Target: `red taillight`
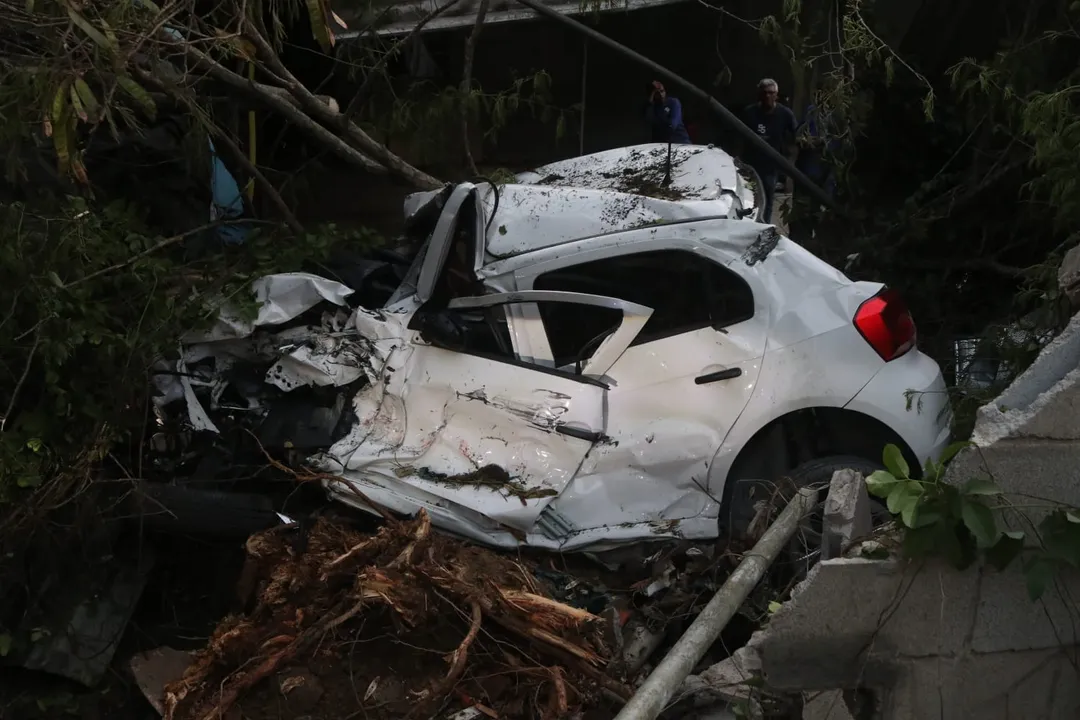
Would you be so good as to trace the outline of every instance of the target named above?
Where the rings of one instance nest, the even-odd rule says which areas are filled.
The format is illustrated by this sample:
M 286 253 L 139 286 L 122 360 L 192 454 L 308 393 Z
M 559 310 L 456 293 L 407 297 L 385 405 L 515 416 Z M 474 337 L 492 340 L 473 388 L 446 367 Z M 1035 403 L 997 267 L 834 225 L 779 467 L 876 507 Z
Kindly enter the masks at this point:
M 862 336 L 886 362 L 901 356 L 916 345 L 916 327 L 906 305 L 897 292 L 886 288 L 860 305 L 854 317 L 854 325 Z

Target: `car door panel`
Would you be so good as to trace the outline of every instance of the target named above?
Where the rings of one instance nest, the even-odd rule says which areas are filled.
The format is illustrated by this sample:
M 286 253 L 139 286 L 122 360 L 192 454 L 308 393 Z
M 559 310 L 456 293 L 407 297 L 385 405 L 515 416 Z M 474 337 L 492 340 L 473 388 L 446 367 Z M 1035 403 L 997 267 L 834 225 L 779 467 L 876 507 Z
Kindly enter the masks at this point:
M 558 514 L 562 523 L 579 530 L 629 522 L 666 527 L 685 519 L 718 515 L 721 488 L 711 486 L 709 464 L 755 391 L 766 346 L 768 307 L 754 292 L 753 317 L 721 328 L 699 327 L 627 348 L 607 372 L 611 387 L 608 395 L 609 419 L 607 431 L 612 441 L 591 452 L 571 486 L 549 509 L 548 514 Z M 531 287 L 539 274 L 594 260 L 672 248 L 696 254 L 702 262 L 723 268 L 727 260 L 691 244 L 680 246 L 671 238 L 654 238 L 648 241 L 606 248 L 603 254 L 584 253 L 547 262 L 541 268 L 525 268 L 517 274 L 519 287 Z
M 600 305 L 623 311 L 623 322 L 600 346 L 578 376 L 505 358 L 496 358 L 438 347 L 414 333 L 408 361 L 394 371 L 389 383 L 399 389 L 405 428 L 391 453 L 395 478 L 427 494 L 439 497 L 519 531 L 531 529 L 544 507 L 570 483 L 587 454 L 606 436 L 606 385 L 590 374 L 603 375 L 629 345 L 651 311 L 647 308 L 609 298 L 568 293 L 517 292 L 451 299 L 444 313 L 490 310 L 501 311 L 510 304 L 556 302 Z
M 543 507 L 569 483 L 594 443 L 590 440 L 556 431 L 561 425 L 579 429 L 585 433 L 604 433 L 604 387 L 428 345 L 417 345 L 414 350 L 404 400 L 406 419 L 405 446 L 411 449 L 394 472 L 401 481 L 475 511 L 498 522 L 523 531 L 532 526 Z

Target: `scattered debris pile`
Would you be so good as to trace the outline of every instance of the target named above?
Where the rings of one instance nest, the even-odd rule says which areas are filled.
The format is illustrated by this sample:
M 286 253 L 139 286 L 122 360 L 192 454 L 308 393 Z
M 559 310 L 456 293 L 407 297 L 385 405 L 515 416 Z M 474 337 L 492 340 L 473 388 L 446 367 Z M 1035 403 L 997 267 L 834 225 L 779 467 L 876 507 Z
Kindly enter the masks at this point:
M 360 708 L 366 717 L 427 717 L 468 707 L 492 717 L 555 717 L 630 696 L 630 690 L 602 672 L 611 657 L 599 617 L 551 598 L 540 581 L 520 562 L 433 532 L 428 515 L 422 512 L 412 520 L 387 522 L 375 535 L 361 533 L 340 522 L 319 516 L 309 529 L 286 524 L 252 536 L 247 542 L 248 564 L 239 584 L 250 589 L 249 613 L 224 619 L 180 679 L 165 686 L 165 720 L 217 720 L 241 712 L 245 717 L 356 717 Z

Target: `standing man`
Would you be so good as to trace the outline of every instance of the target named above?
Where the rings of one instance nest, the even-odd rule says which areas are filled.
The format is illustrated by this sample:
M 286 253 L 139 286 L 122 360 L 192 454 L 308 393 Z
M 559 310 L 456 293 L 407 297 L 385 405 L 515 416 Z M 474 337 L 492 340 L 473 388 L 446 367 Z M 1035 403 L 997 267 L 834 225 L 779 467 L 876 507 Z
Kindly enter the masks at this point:
M 684 125 L 681 104 L 677 98 L 668 96 L 662 83 L 658 81 L 652 81 L 650 88 L 650 95 L 645 111 L 645 116 L 650 125 L 652 142 L 663 143 L 690 144 L 690 138 Z
M 794 113 L 787 107 L 778 102 L 778 84 L 772 78 L 765 78 L 758 82 L 759 101 L 745 108 L 743 121 L 766 142 L 780 154 L 786 156 L 797 129 L 797 123 Z M 774 199 L 780 171 L 776 163 L 754 148 L 750 148 L 746 153 L 746 160 L 757 172 L 761 180 L 764 203 L 762 218 L 764 222 L 771 223 Z

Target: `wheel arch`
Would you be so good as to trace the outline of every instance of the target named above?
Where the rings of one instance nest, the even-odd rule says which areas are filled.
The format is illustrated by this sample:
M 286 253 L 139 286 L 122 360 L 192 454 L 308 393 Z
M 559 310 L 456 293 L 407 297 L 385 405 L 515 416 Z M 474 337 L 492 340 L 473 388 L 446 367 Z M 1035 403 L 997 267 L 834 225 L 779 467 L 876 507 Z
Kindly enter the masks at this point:
M 804 462 L 831 456 L 853 456 L 880 463 L 884 447 L 889 444 L 897 445 L 916 478 L 921 474 L 921 462 L 906 441 L 894 430 L 878 419 L 861 412 L 838 407 L 811 407 L 791 411 L 767 422 L 754 433 L 737 454 L 726 475 L 722 499 L 721 524 L 737 523 L 735 519 L 753 513 L 751 496 L 742 480 L 767 480 L 781 477 Z

